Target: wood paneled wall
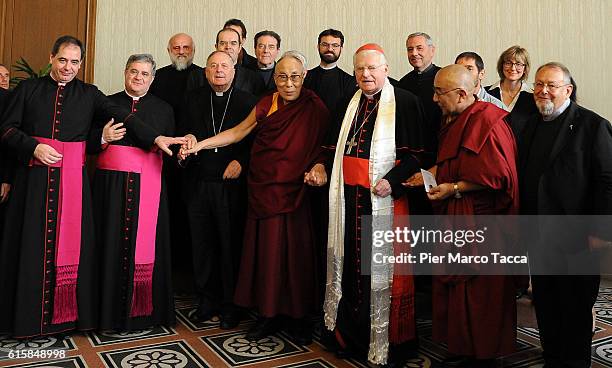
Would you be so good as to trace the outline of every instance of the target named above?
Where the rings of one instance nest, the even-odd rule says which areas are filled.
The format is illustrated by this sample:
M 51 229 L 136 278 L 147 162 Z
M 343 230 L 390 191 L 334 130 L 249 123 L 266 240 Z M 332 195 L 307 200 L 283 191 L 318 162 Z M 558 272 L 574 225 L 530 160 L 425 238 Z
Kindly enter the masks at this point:
M 96 0 L 0 0 L 0 59 L 4 65 L 12 65 L 21 57 L 25 58 L 32 67 L 37 71 L 44 67 L 49 61 L 50 51 L 54 42 L 59 36 L 68 34 L 77 37 L 85 43 L 86 53 L 86 58 L 78 77 L 89 82 L 93 81 L 94 72 L 93 63 L 95 56 L 95 15 L 97 7 Z

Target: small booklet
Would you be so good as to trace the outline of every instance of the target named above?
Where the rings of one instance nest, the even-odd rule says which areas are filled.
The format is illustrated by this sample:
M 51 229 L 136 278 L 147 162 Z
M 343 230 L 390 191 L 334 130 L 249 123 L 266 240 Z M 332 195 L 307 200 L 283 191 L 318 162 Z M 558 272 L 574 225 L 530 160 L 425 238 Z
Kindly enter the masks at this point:
M 421 169 L 421 173 L 423 178 L 425 190 L 427 193 L 432 188 L 437 186 L 437 183 L 435 178 L 434 175 L 430 172 L 426 170 Z

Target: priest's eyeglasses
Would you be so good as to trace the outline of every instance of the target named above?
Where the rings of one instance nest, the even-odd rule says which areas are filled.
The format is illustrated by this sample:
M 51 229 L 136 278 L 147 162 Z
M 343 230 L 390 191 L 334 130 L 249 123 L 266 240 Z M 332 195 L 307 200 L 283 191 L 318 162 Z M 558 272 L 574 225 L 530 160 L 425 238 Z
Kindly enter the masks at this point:
M 294 83 L 298 83 L 302 80 L 303 76 L 304 75 L 294 74 L 290 75 L 282 74 L 275 74 L 274 76 L 278 84 L 279 83 L 283 83 L 281 84 L 287 83 L 288 80 L 290 80 Z
M 319 43 L 319 46 L 323 48 L 334 49 L 339 49 L 341 46 L 341 44 L 337 43 L 332 43 L 323 42 Z
M 561 88 L 569 85 L 570 84 L 565 84 L 545 83 L 539 81 L 534 83 L 534 91 L 540 91 L 544 89 L 546 87 L 548 91 L 555 92 Z
M 462 88 L 456 88 L 452 89 L 442 92 L 441 88 L 433 86 L 433 91 L 438 97 L 444 95 L 445 95 L 451 92 L 456 90 L 460 90 Z
M 385 64 L 381 64 L 379 65 L 372 65 L 355 67 L 354 69 L 356 73 L 362 73 L 366 70 L 368 70 L 370 72 L 372 72 L 384 65 L 387 65 Z

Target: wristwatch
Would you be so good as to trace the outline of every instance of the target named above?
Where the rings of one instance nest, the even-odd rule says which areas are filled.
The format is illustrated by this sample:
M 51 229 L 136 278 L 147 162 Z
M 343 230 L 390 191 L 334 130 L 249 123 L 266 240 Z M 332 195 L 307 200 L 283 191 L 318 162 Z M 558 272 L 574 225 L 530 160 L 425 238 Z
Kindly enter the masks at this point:
M 460 193 L 458 185 L 457 183 L 453 183 L 454 196 L 457 200 L 458 199 L 462 198 L 461 191 Z

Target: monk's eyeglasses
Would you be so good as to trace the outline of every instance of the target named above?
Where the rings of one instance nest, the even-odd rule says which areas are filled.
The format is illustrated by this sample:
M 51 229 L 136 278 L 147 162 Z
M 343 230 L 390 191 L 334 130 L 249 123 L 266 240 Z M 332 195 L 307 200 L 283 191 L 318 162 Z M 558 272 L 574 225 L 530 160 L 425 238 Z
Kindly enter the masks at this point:
M 294 74 L 290 75 L 282 74 L 275 74 L 274 76 L 277 82 L 282 83 L 287 83 L 288 80 L 290 80 L 294 83 L 298 83 L 302 80 L 303 76 L 304 75 Z
M 448 90 L 449 91 L 442 92 L 441 88 L 433 86 L 433 91 L 438 97 L 449 93 L 456 90 L 460 90 L 462 88 L 456 88 Z

